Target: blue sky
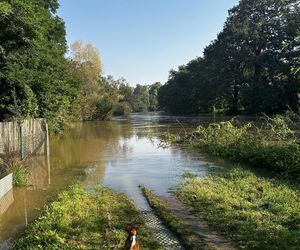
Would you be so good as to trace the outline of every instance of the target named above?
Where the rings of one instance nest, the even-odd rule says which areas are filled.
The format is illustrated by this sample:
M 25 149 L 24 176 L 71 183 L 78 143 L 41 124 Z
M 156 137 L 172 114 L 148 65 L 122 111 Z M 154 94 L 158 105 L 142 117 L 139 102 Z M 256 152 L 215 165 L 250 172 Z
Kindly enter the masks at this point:
M 131 85 L 140 84 L 151 84 L 157 81 L 164 83 L 167 79 L 170 69 L 175 69 L 179 66 L 202 54 L 204 48 L 214 39 L 221 30 L 228 14 L 228 10 L 238 3 L 238 0 L 60 0 L 59 16 L 66 22 L 68 45 L 79 39 L 86 43 L 91 43 L 99 49 L 105 75 L 112 75 L 116 78 L 124 77 Z

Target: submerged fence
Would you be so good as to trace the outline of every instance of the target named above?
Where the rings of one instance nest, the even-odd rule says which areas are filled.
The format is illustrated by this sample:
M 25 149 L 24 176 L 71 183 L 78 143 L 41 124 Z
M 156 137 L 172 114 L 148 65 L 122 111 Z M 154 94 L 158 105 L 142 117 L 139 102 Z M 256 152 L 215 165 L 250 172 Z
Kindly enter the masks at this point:
M 29 119 L 29 120 L 6 122 L 0 123 L 0 157 L 6 155 L 13 154 L 17 154 L 22 160 L 26 155 L 41 154 L 49 155 L 49 145 L 48 130 L 48 126 L 45 119 Z

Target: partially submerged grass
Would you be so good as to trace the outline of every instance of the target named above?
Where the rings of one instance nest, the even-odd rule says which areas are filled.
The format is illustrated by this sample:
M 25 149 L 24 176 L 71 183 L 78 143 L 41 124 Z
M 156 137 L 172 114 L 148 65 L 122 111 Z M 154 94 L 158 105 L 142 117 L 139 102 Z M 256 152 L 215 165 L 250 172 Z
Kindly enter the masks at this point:
M 145 187 L 141 187 L 143 193 L 150 205 L 154 210 L 155 212 L 160 218 L 173 232 L 177 234 L 180 239 L 187 249 L 210 249 L 203 239 L 199 235 L 195 233 L 180 219 L 169 210 L 164 200 L 163 200 L 157 196 L 152 192 Z
M 279 116 L 273 119 L 269 119 L 259 128 L 252 123 L 248 123 L 241 125 L 236 125 L 235 120 L 224 122 L 210 124 L 208 127 L 200 126 L 191 133 L 177 141 L 183 143 L 187 144 L 216 156 L 222 157 L 239 162 L 246 162 L 258 167 L 266 168 L 281 177 L 294 181 L 300 181 L 300 146 L 293 132 L 289 128 L 284 119 Z M 164 142 L 167 140 L 172 141 L 176 140 L 174 136 L 160 138 Z
M 298 191 L 275 180 L 269 180 L 256 176 L 250 172 L 236 168 L 223 175 L 209 177 L 202 179 L 197 177 L 183 178 L 177 193 L 179 199 L 192 207 L 196 215 L 210 223 L 214 227 L 233 240 L 240 248 L 251 249 L 299 249 L 300 243 L 300 195 Z
M 7 154 L 2 158 L 4 159 L 0 159 L 0 167 L 2 171 L 1 172 L 0 178 L 1 178 L 11 173 L 13 174 L 13 185 L 16 186 L 26 186 L 28 183 L 29 174 L 28 167 L 30 163 L 30 159 L 28 158 L 21 160 L 20 159 L 16 153 L 9 153 L 11 154 Z
M 125 195 L 115 193 L 106 188 L 100 187 L 93 192 L 89 193 L 79 186 L 74 186 L 68 190 L 60 193 L 57 200 L 50 205 L 46 207 L 44 214 L 36 220 L 33 224 L 29 226 L 24 235 L 13 243 L 11 249 L 21 250 L 24 249 L 104 249 L 123 249 L 127 235 L 126 228 L 130 225 L 139 225 L 138 238 L 143 249 L 161 249 L 157 242 L 153 240 L 153 237 L 146 227 L 143 220 L 131 201 Z

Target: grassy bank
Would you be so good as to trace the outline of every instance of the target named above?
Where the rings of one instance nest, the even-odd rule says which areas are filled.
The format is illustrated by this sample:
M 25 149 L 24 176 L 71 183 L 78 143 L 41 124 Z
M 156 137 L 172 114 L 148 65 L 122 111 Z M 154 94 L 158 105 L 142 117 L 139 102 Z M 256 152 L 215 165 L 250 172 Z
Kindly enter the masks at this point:
M 300 241 L 300 196 L 299 192 L 288 186 L 278 182 L 277 180 L 268 180 L 254 175 L 250 172 L 236 168 L 223 175 L 210 177 L 203 179 L 197 177 L 183 178 L 178 190 L 178 198 L 185 203 L 192 207 L 196 215 L 210 223 L 214 227 L 236 242 L 240 248 L 251 249 L 299 249 Z
M 266 168 L 282 177 L 295 181 L 300 181 L 300 147 L 294 135 L 285 122 L 283 118 L 278 117 L 273 119 L 268 119 L 262 127 L 258 128 L 253 123 L 249 123 L 241 125 L 236 125 L 234 121 L 215 123 L 211 124 L 207 127 L 199 126 L 195 131 L 181 139 L 176 140 L 216 156 L 219 156 L 236 161 L 249 163 L 257 167 Z M 164 140 L 170 140 L 166 135 Z
M 200 235 L 195 234 L 189 227 L 185 225 L 183 221 L 167 209 L 166 203 L 152 192 L 146 188 L 142 186 L 142 191 L 147 200 L 152 208 L 153 208 L 155 212 L 160 218 L 173 232 L 177 234 L 187 249 L 210 249 L 203 239 L 198 236 Z
M 75 249 L 123 249 L 127 234 L 126 229 L 128 225 L 139 225 L 138 239 L 143 249 L 160 249 L 160 246 L 154 241 L 152 236 L 145 226 L 143 221 L 133 204 L 124 194 L 117 194 L 105 188 L 97 188 L 94 192 L 89 193 L 79 186 L 75 186 L 59 194 L 58 199 L 46 208 L 44 214 L 40 217 L 31 225 L 28 228 L 23 236 L 15 241 L 11 249 Z

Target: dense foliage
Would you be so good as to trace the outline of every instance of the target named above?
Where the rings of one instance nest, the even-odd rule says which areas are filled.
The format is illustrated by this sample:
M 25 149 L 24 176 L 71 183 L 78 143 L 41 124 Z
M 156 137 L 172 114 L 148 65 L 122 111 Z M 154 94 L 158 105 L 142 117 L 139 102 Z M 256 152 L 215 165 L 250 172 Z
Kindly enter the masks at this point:
M 56 14 L 58 6 L 57 0 L 41 0 L 37 1 L 33 0 L 24 1 L 20 0 L 5 0 L 0 2 L 0 115 L 0 120 L 6 119 L 34 117 L 44 117 L 48 118 L 51 128 L 59 130 L 63 128 L 65 122 L 68 118 L 73 96 L 73 88 L 66 72 L 66 68 L 67 62 L 64 56 L 66 52 L 65 29 L 63 21 Z
M 207 177 L 203 179 L 198 177 L 184 178 L 181 183 L 178 192 L 178 197 L 192 207 L 194 212 L 202 219 L 204 219 L 217 229 L 222 232 L 228 237 L 234 240 L 239 249 L 298 249 L 300 238 L 299 232 L 300 226 L 300 195 L 298 191 L 291 187 L 275 180 L 270 180 L 256 176 L 251 172 L 235 168 L 223 175 Z
M 56 201 L 47 207 L 43 215 L 27 228 L 25 234 L 14 242 L 11 249 L 21 250 L 22 249 L 105 249 L 123 249 L 127 235 L 126 228 L 130 225 L 139 225 L 138 239 L 144 249 L 161 249 L 158 243 L 153 240 L 153 236 L 146 227 L 143 220 L 130 200 L 124 195 L 115 193 L 105 188 L 99 188 L 90 193 L 86 191 L 80 186 L 75 186 L 61 193 Z
M 231 9 L 223 30 L 213 42 L 204 49 L 204 56 L 193 60 L 186 65 L 180 66 L 177 71 L 171 70 L 168 82 L 162 87 L 159 93 L 159 103 L 162 108 L 169 111 L 179 113 L 192 113 L 224 111 L 231 114 L 241 113 L 256 114 L 262 112 L 270 114 L 283 112 L 289 109 L 295 111 L 299 109 L 300 79 L 299 63 L 300 45 L 299 35 L 300 31 L 300 0 L 241 0 L 238 5 Z

